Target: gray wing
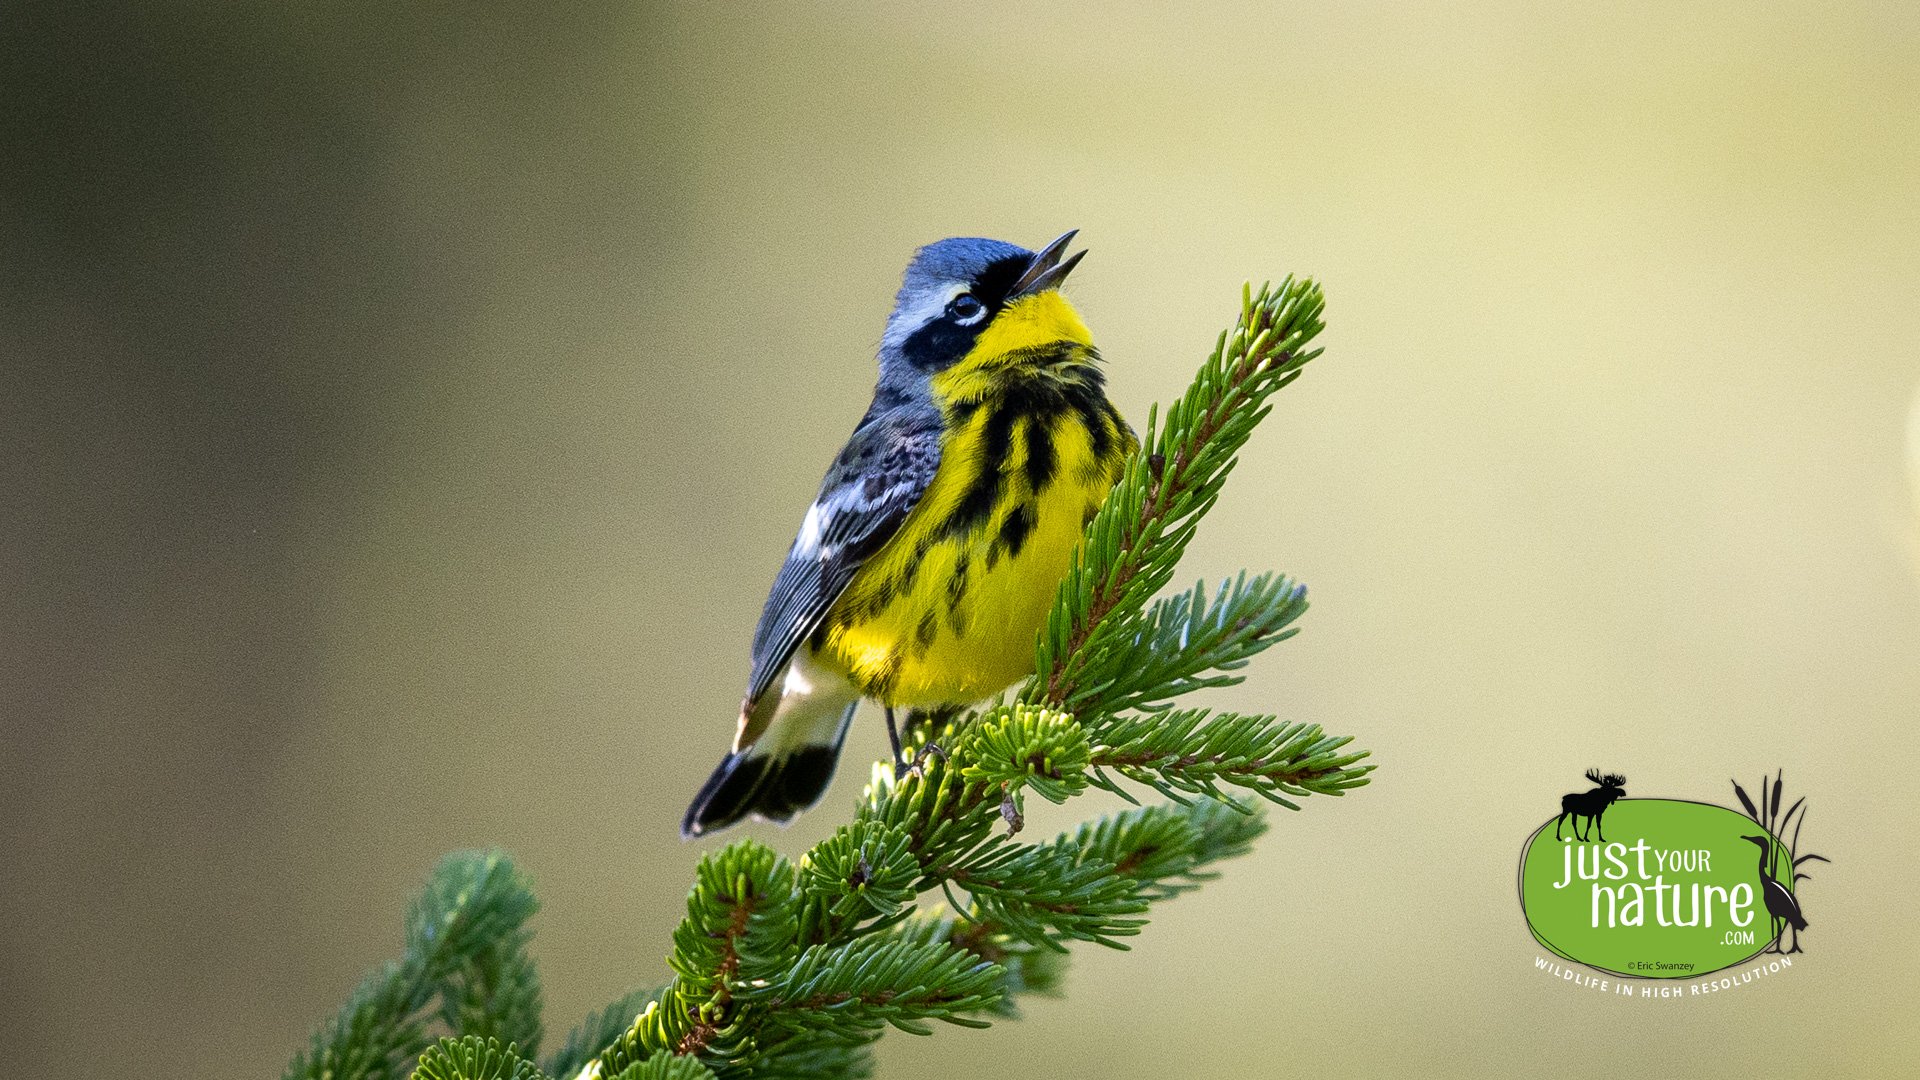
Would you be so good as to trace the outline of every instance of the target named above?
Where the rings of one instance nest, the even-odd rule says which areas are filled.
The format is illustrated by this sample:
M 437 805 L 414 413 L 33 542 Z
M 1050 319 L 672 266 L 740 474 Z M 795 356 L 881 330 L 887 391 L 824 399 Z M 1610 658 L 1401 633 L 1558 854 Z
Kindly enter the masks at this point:
M 752 666 L 746 698 L 749 707 L 760 699 L 786 665 L 795 648 L 813 632 L 861 566 L 892 537 L 924 493 L 939 464 L 941 430 L 938 411 L 926 406 L 901 406 L 871 417 L 861 425 L 829 470 L 774 583 L 752 642 Z

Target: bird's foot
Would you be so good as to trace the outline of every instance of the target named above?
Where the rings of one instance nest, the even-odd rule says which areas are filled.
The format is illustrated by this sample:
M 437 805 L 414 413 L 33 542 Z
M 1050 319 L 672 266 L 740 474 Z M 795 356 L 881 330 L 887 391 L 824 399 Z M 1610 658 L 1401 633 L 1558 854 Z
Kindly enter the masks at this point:
M 911 761 L 905 768 L 903 774 L 909 774 L 924 780 L 925 776 L 923 767 L 926 760 L 929 756 L 937 756 L 944 765 L 949 759 L 947 752 L 935 743 L 929 741 L 920 748 L 914 755 Z

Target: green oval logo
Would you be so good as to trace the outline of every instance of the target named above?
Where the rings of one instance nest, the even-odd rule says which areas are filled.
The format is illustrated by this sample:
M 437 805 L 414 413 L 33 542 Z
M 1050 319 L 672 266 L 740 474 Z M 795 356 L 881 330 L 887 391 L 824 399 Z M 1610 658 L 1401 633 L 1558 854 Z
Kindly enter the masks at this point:
M 1747 962 L 1771 945 L 1780 933 L 1782 920 L 1768 909 L 1768 888 L 1792 890 L 1792 856 L 1758 822 L 1733 810 L 1699 802 L 1615 796 L 1598 822 L 1580 820 L 1573 812 L 1548 820 L 1531 836 L 1523 852 L 1519 882 L 1522 906 L 1535 939 L 1560 957 L 1610 973 L 1641 978 L 1690 978 Z

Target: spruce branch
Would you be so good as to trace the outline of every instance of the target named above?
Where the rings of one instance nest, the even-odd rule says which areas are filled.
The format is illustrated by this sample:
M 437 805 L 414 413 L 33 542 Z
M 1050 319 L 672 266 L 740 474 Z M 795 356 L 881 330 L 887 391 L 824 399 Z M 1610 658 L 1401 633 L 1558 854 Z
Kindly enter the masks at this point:
M 483 943 L 463 963 L 454 967 L 437 985 L 441 1003 L 437 1016 L 447 1030 L 470 1036 L 496 1038 L 535 1054 L 542 1038 L 543 993 L 535 965 L 527 950 L 532 935 L 523 922 L 537 907 L 527 882 L 520 880 L 515 891 L 516 900 L 524 905 L 523 913 L 502 912 L 506 918 L 518 913 L 519 923 L 476 927 L 472 938 Z
M 1020 1017 L 1017 998 L 1031 995 L 1060 997 L 1068 953 L 1054 948 L 1033 946 L 1018 939 L 992 922 L 944 911 L 937 911 L 930 915 L 917 917 L 903 928 L 903 933 L 918 933 L 934 939 L 943 940 L 985 961 L 999 965 L 1005 973 L 1001 999 L 987 1010 L 990 1014 L 1010 1019 Z
M 1233 802 L 1220 784 L 1236 785 L 1289 809 L 1300 809 L 1288 796 L 1337 795 L 1364 784 L 1373 767 L 1357 765 L 1366 753 L 1340 753 L 1352 737 L 1325 735 L 1317 724 L 1284 724 L 1269 716 L 1249 716 L 1198 709 L 1109 718 L 1099 725 L 1093 737 L 1098 741 L 1091 755 L 1093 785 L 1126 796 L 1106 770 L 1155 788 L 1171 799 L 1182 800 L 1181 791 Z
M 403 957 L 367 977 L 332 1020 L 313 1035 L 307 1051 L 296 1055 L 282 1075 L 287 1079 L 400 1080 L 430 1043 L 429 1024 L 436 1019 L 455 1035 L 507 1033 L 534 1051 L 540 1037 L 541 990 L 533 963 L 525 953 L 527 921 L 539 908 L 528 883 L 503 853 L 496 852 L 456 852 L 443 858 L 408 909 Z
M 1245 667 L 1251 657 L 1298 632 L 1289 625 L 1307 610 L 1304 587 L 1283 576 L 1262 574 L 1249 581 L 1243 571 L 1236 579 L 1222 582 L 1210 602 L 1204 580 L 1191 590 L 1155 602 L 1143 616 L 1126 620 L 1126 633 L 1116 635 L 1110 660 L 1103 666 L 1104 681 L 1072 691 L 1062 706 L 1083 711 L 1092 706 L 1109 713 L 1132 709 L 1151 711 L 1168 708 L 1174 699 L 1198 689 L 1231 686 L 1245 678 L 1231 673 Z
M 1114 863 L 1084 859 L 1079 846 L 1068 840 L 1044 845 L 1002 845 L 967 864 L 946 869 L 946 879 L 973 896 L 969 916 L 996 927 L 1029 944 L 1065 952 L 1062 940 L 1088 941 L 1123 950 L 1127 947 L 1114 938 L 1137 935 L 1147 920 L 1137 917 L 1146 911 L 1149 903 L 1138 896 L 1137 882 L 1117 873 Z
M 514 1044 L 503 1047 L 497 1039 L 468 1036 L 456 1040 L 444 1038 L 420 1056 L 410 1080 L 547 1080 L 534 1064 L 520 1057 Z
M 864 920 L 888 921 L 914 900 L 921 866 L 910 850 L 911 838 L 906 830 L 875 821 L 857 821 L 836 831 L 834 835 L 811 850 L 803 859 L 800 867 L 802 898 L 800 940 L 807 945 L 836 939 Z
M 1268 414 L 1267 398 L 1299 376 L 1302 366 L 1321 353 L 1303 348 L 1323 327 L 1324 300 L 1316 283 L 1288 278 L 1278 287 L 1243 288 L 1240 318 L 1231 330 L 1223 332 L 1186 394 L 1167 410 L 1164 426 L 1151 411 L 1145 439 L 1091 524 L 1036 647 L 1036 676 L 1021 700 L 1074 708 L 1082 714 L 1110 709 L 1101 688 L 1112 681 L 1150 598 L 1168 583 L 1202 516 L 1212 507 L 1254 426 Z
M 714 1073 L 697 1059 L 686 1057 L 663 1056 L 632 1064 L 608 1080 L 714 1080 Z
M 752 1066 L 751 1075 L 755 1080 L 817 1080 L 827 1076 L 839 1080 L 861 1080 L 872 1075 L 873 1067 L 869 1044 L 853 1045 L 811 1034 L 793 1036 L 769 1047 L 761 1058 Z
M 571 1031 L 564 1046 L 543 1064 L 544 1071 L 551 1076 L 570 1077 L 602 1053 L 631 1028 L 637 1018 L 650 1005 L 660 1000 L 668 987 L 663 986 L 648 990 L 631 991 L 600 1010 L 589 1014 L 583 1023 Z
M 985 951 L 981 954 L 1000 963 L 1013 943 L 1064 954 L 1063 941 L 1086 940 L 1123 950 L 1128 947 L 1112 938 L 1138 935 L 1150 905 L 1191 890 L 1215 876 L 1201 869 L 1211 863 L 1242 854 L 1267 827 L 1261 815 L 1207 799 L 1187 805 L 1173 804 L 1142 808 L 1104 817 L 1046 845 L 1001 847 L 974 864 L 954 870 L 950 880 L 971 892 L 975 903 L 966 907 L 965 933 L 953 940 L 989 941 L 1000 952 Z
M 1016 792 L 992 778 L 999 766 L 974 760 L 972 753 L 977 743 L 971 736 L 978 716 L 954 721 L 928 736 L 954 746 L 947 758 L 932 757 L 922 762 L 921 768 L 896 779 L 890 766 L 876 764 L 856 813 L 858 821 L 877 823 L 904 833 L 909 851 L 923 868 L 915 892 L 938 887 L 943 879 L 927 867 L 934 862 L 948 862 L 989 842 L 994 825 L 1002 819 L 1000 807 L 1015 805 Z
M 653 1025 L 642 1025 L 649 1015 L 658 1015 L 660 1041 L 645 1047 L 650 1052 L 665 1050 L 678 1055 L 707 1053 L 723 1060 L 737 1053 L 745 1036 L 735 1025 L 734 994 L 738 988 L 779 972 L 793 955 L 798 932 L 796 874 L 786 859 L 763 845 L 748 839 L 703 857 L 697 871 L 697 882 L 688 899 L 688 914 L 673 934 L 674 950 L 669 962 L 677 975 L 660 1001 L 643 1014 L 635 1029 L 654 1032 Z
M 825 1033 L 855 1045 L 873 1040 L 886 1023 L 915 1034 L 932 1034 L 920 1020 L 936 1019 L 963 1026 L 986 1026 L 965 1016 L 989 1006 L 1000 996 L 1002 970 L 942 941 L 917 941 L 907 935 L 867 935 L 846 946 L 812 946 L 774 979 L 744 992 L 760 1008 L 763 1021 L 776 1031 Z
M 903 776 L 877 763 L 849 822 L 794 862 L 752 839 L 703 856 L 668 960 L 674 976 L 663 988 L 625 995 L 575 1028 L 542 1075 L 518 1052 L 539 1042 L 539 984 L 525 949 L 532 894 L 499 856 L 450 856 L 416 904 L 403 960 L 370 977 L 287 1076 L 395 1078 L 419 1054 L 419 1080 L 777 1080 L 870 1075 L 870 1046 L 890 1027 L 926 1035 L 935 1021 L 971 1028 L 1016 1015 L 1022 996 L 1060 992 L 1069 945 L 1086 941 L 1120 949 L 1147 924 L 1152 907 L 1212 880 L 1216 863 L 1245 853 L 1269 825 L 1258 802 L 1236 798 L 1241 789 L 1293 810 L 1307 794 L 1338 795 L 1367 783 L 1372 768 L 1346 737 L 1268 716 L 1175 707 L 1186 693 L 1238 683 L 1250 658 L 1291 635 L 1306 606 L 1305 589 L 1283 575 L 1246 575 L 1157 599 L 1275 392 L 1313 358 L 1323 302 L 1316 284 L 1289 279 L 1276 288 L 1244 289 L 1238 325 L 1222 335 L 1184 397 L 1148 421 L 1146 438 L 1089 528 L 1036 643 L 1036 675 L 1017 696 L 962 715 L 941 712 L 908 733 L 924 752 Z M 1022 841 L 1028 792 L 1058 804 L 1096 787 L 1135 801 L 1124 781 L 1152 787 L 1174 801 L 1108 815 L 1041 843 Z M 429 1046 L 430 1024 L 462 1037 Z
M 1186 805 L 1168 804 L 1138 808 L 1081 825 L 1071 840 L 1084 860 L 1111 863 L 1116 873 L 1137 882 L 1137 895 L 1150 903 L 1168 900 L 1219 876 L 1204 869 L 1210 864 L 1247 853 L 1252 842 L 1268 830 L 1263 814 L 1243 812 L 1220 801 L 1200 800 Z
M 1085 730 L 1070 714 L 1018 706 L 994 711 L 967 729 L 962 750 L 969 763 L 959 770 L 962 781 L 984 784 L 1009 796 L 1030 788 L 1057 805 L 1086 789 L 1088 783 L 1084 774 L 1092 753 Z

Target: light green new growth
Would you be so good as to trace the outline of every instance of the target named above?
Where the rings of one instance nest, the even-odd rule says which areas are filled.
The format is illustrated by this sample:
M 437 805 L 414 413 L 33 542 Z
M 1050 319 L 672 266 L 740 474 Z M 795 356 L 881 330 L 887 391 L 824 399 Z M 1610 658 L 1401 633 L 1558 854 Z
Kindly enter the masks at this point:
M 404 959 L 371 976 L 288 1069 L 286 1078 L 396 1080 L 416 1061 L 414 1080 L 716 1080 L 870 1076 L 869 1046 L 889 1027 L 926 1035 L 933 1020 L 969 1028 L 1014 1015 L 1020 994 L 1058 994 L 1068 942 L 1087 941 L 1119 949 L 1146 924 L 1151 905 L 1199 887 L 1215 862 L 1245 853 L 1267 826 L 1257 803 L 1236 800 L 1231 787 L 1295 810 L 1307 794 L 1337 795 L 1368 782 L 1364 755 L 1314 725 L 1173 706 L 1187 692 L 1234 684 L 1250 657 L 1288 636 L 1307 605 L 1303 586 L 1270 574 L 1158 599 L 1273 394 L 1300 374 L 1324 304 L 1316 284 L 1291 280 L 1243 294 L 1240 317 L 1162 421 L 1155 411 L 1140 449 L 1094 521 L 1036 645 L 1036 675 L 1017 698 L 916 733 L 920 764 L 901 778 L 877 763 L 852 820 L 795 862 L 748 838 L 702 857 L 670 958 L 673 980 L 652 992 L 630 994 L 592 1016 L 537 1070 L 541 994 L 523 926 L 536 907 L 523 881 L 500 854 L 456 854 L 444 860 L 410 915 Z M 1095 786 L 1135 801 L 1126 781 L 1155 789 L 1175 801 L 1112 814 L 1041 844 L 1020 841 L 1028 792 L 1058 804 Z M 430 1046 L 429 1022 L 457 1036 Z

